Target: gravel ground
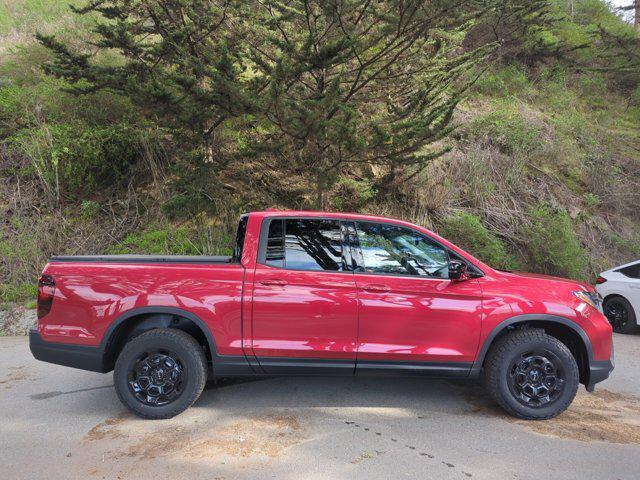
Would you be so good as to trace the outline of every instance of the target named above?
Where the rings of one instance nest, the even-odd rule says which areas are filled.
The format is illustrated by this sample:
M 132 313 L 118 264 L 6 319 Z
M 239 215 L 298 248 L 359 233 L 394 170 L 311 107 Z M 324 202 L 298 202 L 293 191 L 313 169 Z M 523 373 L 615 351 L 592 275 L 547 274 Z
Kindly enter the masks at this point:
M 495 407 L 476 383 L 406 379 L 324 378 L 282 378 L 210 384 L 194 407 L 176 418 L 164 421 L 143 421 L 127 413 L 115 396 L 111 374 L 103 375 L 37 362 L 30 356 L 26 337 L 0 337 L 0 458 L 3 479 L 129 478 L 216 479 L 379 479 L 422 478 L 445 479 L 528 479 L 551 478 L 576 479 L 638 479 L 640 470 L 640 336 L 615 336 L 616 368 L 611 379 L 599 385 L 594 396 L 582 390 L 568 411 L 550 422 L 526 422 L 514 420 Z

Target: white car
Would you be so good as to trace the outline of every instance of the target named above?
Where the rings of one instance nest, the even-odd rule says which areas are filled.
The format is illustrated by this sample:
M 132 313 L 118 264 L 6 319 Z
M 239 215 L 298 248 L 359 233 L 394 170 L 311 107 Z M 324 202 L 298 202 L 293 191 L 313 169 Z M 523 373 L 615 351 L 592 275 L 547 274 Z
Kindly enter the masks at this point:
M 635 261 L 604 272 L 596 279 L 596 289 L 603 298 L 603 309 L 615 332 L 624 333 L 632 333 L 637 330 L 640 313 L 640 261 Z

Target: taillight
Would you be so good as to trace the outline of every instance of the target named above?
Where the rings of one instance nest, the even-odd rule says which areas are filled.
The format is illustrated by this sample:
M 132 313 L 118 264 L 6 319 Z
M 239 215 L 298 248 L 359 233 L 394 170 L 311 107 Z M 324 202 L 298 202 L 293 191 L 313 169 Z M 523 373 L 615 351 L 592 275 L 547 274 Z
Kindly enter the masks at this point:
M 38 286 L 37 315 L 39 319 L 43 317 L 49 313 L 51 309 L 55 292 L 55 284 L 54 277 L 51 275 L 42 274 L 39 279 Z
M 606 282 L 607 281 L 604 277 L 598 276 L 596 279 L 595 283 L 598 284 L 602 284 Z

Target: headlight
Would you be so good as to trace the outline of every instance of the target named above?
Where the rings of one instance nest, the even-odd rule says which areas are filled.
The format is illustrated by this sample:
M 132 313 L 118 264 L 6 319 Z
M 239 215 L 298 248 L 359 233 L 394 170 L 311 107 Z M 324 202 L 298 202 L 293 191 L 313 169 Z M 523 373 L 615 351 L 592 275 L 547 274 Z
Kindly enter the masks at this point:
M 587 291 L 574 291 L 573 294 L 580 300 L 598 310 L 601 311 L 601 299 L 599 293 L 591 293 Z

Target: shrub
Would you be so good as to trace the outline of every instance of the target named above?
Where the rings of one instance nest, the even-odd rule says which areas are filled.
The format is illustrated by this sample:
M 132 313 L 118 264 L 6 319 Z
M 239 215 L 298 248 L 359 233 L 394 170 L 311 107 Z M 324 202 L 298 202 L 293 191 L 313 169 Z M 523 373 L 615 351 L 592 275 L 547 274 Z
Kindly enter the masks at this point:
M 516 261 L 507 251 L 504 242 L 498 237 L 487 229 L 482 223 L 481 219 L 476 215 L 466 212 L 458 212 L 445 218 L 443 222 L 443 235 L 453 242 L 493 267 L 508 269 L 517 267 Z
M 125 237 L 123 241 L 111 249 L 111 253 L 118 254 L 153 254 L 160 255 L 167 254 L 190 255 L 196 255 L 201 253 L 190 239 L 186 227 L 181 227 L 173 228 L 169 226 L 163 227 L 152 227 L 138 233 L 133 233 Z
M 37 286 L 35 280 L 33 284 L 21 284 L 17 285 L 0 283 L 0 304 L 12 302 L 28 303 L 31 304 L 37 295 Z
M 475 118 L 467 128 L 467 132 L 473 137 L 484 137 L 491 143 L 496 146 L 505 154 L 513 154 L 523 152 L 530 152 L 540 147 L 541 132 L 538 128 L 525 118 L 523 114 L 513 102 L 506 102 L 500 101 L 490 113 Z
M 526 246 L 528 250 L 534 270 L 546 273 L 580 279 L 585 277 L 588 260 L 586 252 L 581 246 L 567 211 L 562 208 L 558 208 L 545 204 L 540 204 L 532 209 L 530 215 L 531 225 L 525 228 L 525 235 L 528 240 Z
M 509 65 L 501 69 L 495 70 L 489 70 L 479 77 L 474 86 L 475 90 L 489 96 L 502 96 L 515 95 L 524 92 L 531 85 L 525 71 L 521 66 L 515 65 Z
M 334 206 L 339 210 L 346 211 L 344 210 L 355 211 L 360 209 L 368 202 L 374 198 L 376 194 L 376 190 L 370 181 L 366 179 L 359 180 L 350 178 L 343 177 L 337 182 L 336 191 L 333 197 Z
M 42 180 L 50 186 L 55 186 L 74 194 L 84 194 L 92 192 L 96 189 L 123 184 L 128 177 L 129 170 L 139 157 L 138 141 L 139 137 L 137 130 L 128 124 L 119 124 L 96 127 L 79 122 L 55 124 L 42 124 L 33 128 L 25 129 L 10 138 L 10 143 L 18 152 L 22 152 L 30 159 L 33 166 L 40 174 Z
M 140 232 L 129 234 L 117 245 L 110 249 L 110 253 L 117 254 L 143 254 L 166 255 L 230 255 L 232 251 L 232 245 L 235 238 L 235 230 L 237 223 L 237 216 L 233 215 L 233 221 L 227 219 L 223 222 L 213 220 L 202 214 L 193 218 L 188 222 L 177 227 L 169 223 L 160 225 L 151 226 Z

